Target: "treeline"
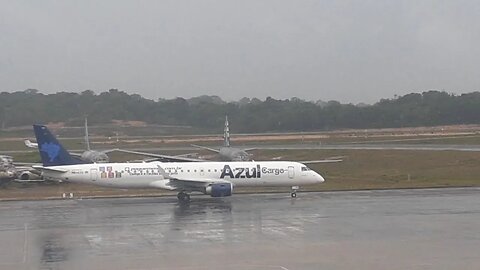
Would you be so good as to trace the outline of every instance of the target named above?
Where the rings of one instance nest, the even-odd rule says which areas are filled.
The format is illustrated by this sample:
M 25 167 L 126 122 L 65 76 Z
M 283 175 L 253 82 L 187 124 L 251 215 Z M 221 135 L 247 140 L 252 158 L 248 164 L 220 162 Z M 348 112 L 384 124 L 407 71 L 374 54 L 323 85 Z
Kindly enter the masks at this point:
M 230 117 L 232 129 L 236 132 L 299 131 L 329 130 L 347 128 L 372 128 L 405 127 L 463 124 L 480 124 L 480 92 L 457 95 L 436 91 L 409 94 L 391 99 L 383 99 L 372 105 L 364 105 L 342 104 L 336 101 L 322 102 L 310 102 L 295 98 L 284 100 L 277 100 L 269 97 L 264 100 L 244 98 L 236 102 L 226 102 L 215 96 L 203 96 L 190 99 L 183 98 L 151 100 L 136 94 L 131 95 L 114 89 L 98 94 L 88 90 L 80 93 L 61 92 L 54 94 L 43 94 L 33 89 L 12 93 L 0 92 L 0 128 L 29 125 L 35 123 L 64 122 L 68 125 L 81 125 L 84 117 L 88 115 L 89 123 L 100 124 L 110 123 L 114 120 L 132 120 L 143 121 L 150 124 L 173 125 L 181 125 L 218 130 L 223 124 L 225 114 Z

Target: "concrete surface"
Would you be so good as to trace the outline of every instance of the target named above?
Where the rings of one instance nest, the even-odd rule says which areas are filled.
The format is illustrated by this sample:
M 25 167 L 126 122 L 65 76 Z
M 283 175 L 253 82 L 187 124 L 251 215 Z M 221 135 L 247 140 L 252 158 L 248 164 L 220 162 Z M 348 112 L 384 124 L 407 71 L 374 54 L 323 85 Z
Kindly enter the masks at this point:
M 0 202 L 0 269 L 273 269 L 437 269 L 480 269 L 480 188 L 465 189 L 443 189 L 300 193 L 298 198 L 292 199 L 286 194 L 238 195 L 229 198 L 219 199 L 192 195 L 193 202 L 185 206 L 179 205 L 174 197 L 149 198 Z

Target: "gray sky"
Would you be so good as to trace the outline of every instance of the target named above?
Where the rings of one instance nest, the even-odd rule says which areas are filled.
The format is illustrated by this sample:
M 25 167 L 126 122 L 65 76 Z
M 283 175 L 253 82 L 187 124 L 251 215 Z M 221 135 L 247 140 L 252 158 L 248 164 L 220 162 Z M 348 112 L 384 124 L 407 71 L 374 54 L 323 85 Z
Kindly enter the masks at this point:
M 342 102 L 374 102 L 382 98 L 433 89 L 456 93 L 468 92 L 480 90 L 480 1 L 417 1 L 380 0 L 376 1 L 238 0 L 147 1 L 91 0 L 71 1 L 0 0 L 0 91 L 14 91 L 35 88 L 45 93 L 61 91 L 81 91 L 89 89 L 99 92 L 114 88 L 152 98 L 192 97 L 204 94 L 218 95 L 227 100 L 239 99 L 243 96 L 285 98 L 296 96 L 308 100 L 338 100 Z

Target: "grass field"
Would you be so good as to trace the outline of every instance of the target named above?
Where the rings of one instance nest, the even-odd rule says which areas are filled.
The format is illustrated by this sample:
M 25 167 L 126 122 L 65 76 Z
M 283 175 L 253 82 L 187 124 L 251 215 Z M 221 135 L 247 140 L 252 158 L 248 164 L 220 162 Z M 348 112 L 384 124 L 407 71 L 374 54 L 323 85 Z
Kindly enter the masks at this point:
M 379 150 L 344 150 L 340 151 L 334 150 L 258 150 L 254 153 L 256 160 L 266 160 L 280 157 L 285 160 L 314 160 L 336 156 L 344 156 L 344 162 L 334 163 L 313 164 L 309 166 L 326 178 L 326 182 L 318 185 L 303 187 L 302 190 L 309 191 L 344 190 L 377 189 L 410 188 L 437 187 L 451 187 L 480 186 L 480 153 L 474 152 L 441 151 Z M 63 192 L 73 192 L 78 197 L 101 196 L 119 196 L 148 195 L 155 196 L 174 193 L 157 190 L 123 190 L 104 188 L 94 186 L 67 184 L 22 184 L 14 183 L 0 190 L 0 199 L 18 198 L 35 199 L 50 197 L 59 198 Z M 240 189 L 235 191 L 242 192 L 289 192 L 289 187 L 282 188 Z M 134 158 L 134 156 L 117 155 L 111 157 L 117 160 Z
M 321 190 L 342 190 L 365 189 L 404 188 L 429 187 L 474 186 L 480 186 L 480 153 L 474 152 L 445 151 L 381 150 L 347 150 L 339 151 L 313 150 L 307 151 L 291 150 L 289 151 L 265 151 L 259 156 L 264 159 L 281 156 L 296 160 L 311 160 L 333 156 L 345 156 L 344 162 L 334 163 L 312 164 L 311 168 L 320 173 L 326 178 L 326 182 L 322 184 L 308 189 Z

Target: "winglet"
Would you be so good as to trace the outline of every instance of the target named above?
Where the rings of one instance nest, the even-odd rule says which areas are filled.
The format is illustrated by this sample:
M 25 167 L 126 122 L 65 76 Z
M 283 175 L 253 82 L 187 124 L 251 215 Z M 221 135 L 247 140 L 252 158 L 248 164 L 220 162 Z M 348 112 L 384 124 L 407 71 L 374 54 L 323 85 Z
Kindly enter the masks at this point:
M 159 165 L 157 165 L 158 170 L 160 175 L 163 176 L 164 179 L 171 179 L 170 175 L 166 173 L 166 171 Z

